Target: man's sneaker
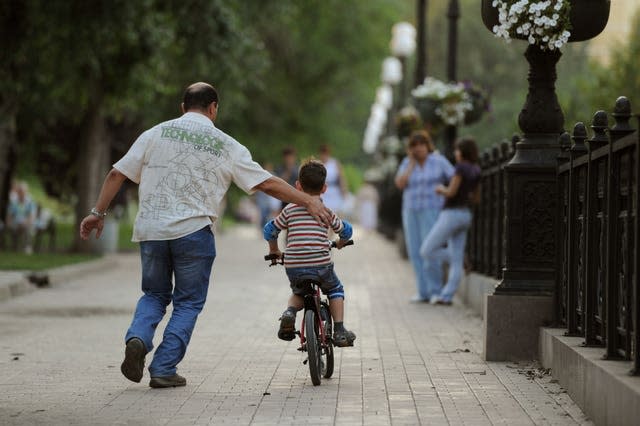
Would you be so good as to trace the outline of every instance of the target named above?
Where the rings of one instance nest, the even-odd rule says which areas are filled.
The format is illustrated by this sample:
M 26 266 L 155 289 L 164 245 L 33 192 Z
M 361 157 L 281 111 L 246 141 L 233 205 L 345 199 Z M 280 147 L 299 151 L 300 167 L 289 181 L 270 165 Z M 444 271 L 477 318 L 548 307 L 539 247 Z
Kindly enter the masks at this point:
M 175 374 L 171 376 L 151 377 L 150 381 L 149 386 L 153 388 L 160 388 L 177 387 L 186 386 L 186 379 L 178 374 Z
M 345 329 L 334 332 L 333 339 L 334 345 L 338 347 L 344 347 L 353 346 L 353 342 L 356 338 L 355 333 Z
M 146 355 L 146 349 L 144 344 L 141 339 L 133 337 L 126 343 L 125 354 L 125 358 L 121 366 L 121 373 L 128 379 L 137 383 L 141 381 L 143 375 L 145 355 Z
M 296 315 L 289 310 L 285 310 L 280 318 L 280 327 L 278 333 L 278 337 L 283 340 L 288 341 L 292 341 L 295 337 L 295 323 Z

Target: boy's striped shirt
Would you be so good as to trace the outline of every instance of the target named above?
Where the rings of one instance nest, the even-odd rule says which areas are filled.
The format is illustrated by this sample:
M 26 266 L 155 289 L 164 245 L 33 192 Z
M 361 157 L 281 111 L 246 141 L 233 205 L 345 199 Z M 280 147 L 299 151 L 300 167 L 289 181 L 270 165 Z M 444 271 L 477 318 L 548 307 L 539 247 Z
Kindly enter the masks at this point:
M 284 261 L 287 268 L 318 266 L 328 265 L 332 263 L 330 253 L 331 243 L 327 226 L 319 223 L 312 217 L 304 207 L 294 204 L 288 204 L 273 221 L 276 227 L 281 230 L 288 230 Z M 340 233 L 344 226 L 342 221 L 332 211 L 331 222 L 331 227 L 336 234 Z

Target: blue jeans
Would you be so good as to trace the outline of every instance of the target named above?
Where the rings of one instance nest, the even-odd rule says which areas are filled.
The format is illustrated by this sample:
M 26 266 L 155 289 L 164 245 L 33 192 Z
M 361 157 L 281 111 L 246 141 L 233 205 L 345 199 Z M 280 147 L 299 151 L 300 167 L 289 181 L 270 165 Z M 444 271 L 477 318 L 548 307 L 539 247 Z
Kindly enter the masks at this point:
M 286 268 L 286 272 L 290 282 L 290 286 L 294 294 L 301 296 L 308 294 L 305 288 L 301 286 L 301 279 L 307 276 L 312 276 L 320 282 L 320 287 L 322 291 L 329 299 L 340 298 L 344 299 L 344 290 L 340 281 L 335 273 L 333 263 L 332 265 L 309 267 Z
M 416 210 L 408 209 L 403 209 L 402 214 L 404 234 L 408 255 L 414 269 L 416 277 L 417 296 L 422 299 L 427 300 L 433 295 L 439 293 L 443 280 L 442 264 L 438 264 L 434 262 L 427 263 L 420 255 L 420 248 L 422 243 L 432 228 L 438 217 L 440 209 L 420 209 Z
M 209 226 L 176 240 L 158 241 L 145 241 L 140 243 L 142 270 L 142 290 L 144 295 L 139 299 L 133 319 L 125 338 L 125 342 L 136 336 L 143 341 L 148 352 L 152 351 L 154 333 L 158 324 L 162 319 L 169 303 L 173 302 L 173 311 L 164 332 L 162 341 L 156 350 L 148 371 L 152 377 L 170 376 L 176 373 L 176 366 L 183 359 L 198 316 L 202 309 L 206 299 L 212 266 L 216 254 L 214 237 Z M 171 282 L 175 277 L 175 287 Z
M 453 209 L 443 209 L 432 229 L 420 248 L 420 255 L 429 264 L 433 263 L 440 265 L 446 260 L 449 264 L 449 271 L 447 283 L 439 293 L 434 294 L 444 301 L 451 301 L 459 285 L 462 276 L 464 264 L 464 255 L 467 233 L 471 225 L 472 213 L 468 208 L 457 208 Z

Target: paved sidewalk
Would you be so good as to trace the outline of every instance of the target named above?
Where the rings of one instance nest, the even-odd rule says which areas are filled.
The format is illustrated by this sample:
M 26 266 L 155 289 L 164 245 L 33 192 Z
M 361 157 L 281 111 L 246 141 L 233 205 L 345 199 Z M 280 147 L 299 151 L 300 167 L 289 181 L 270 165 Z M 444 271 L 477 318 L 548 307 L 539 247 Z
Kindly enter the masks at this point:
M 124 350 L 123 338 L 139 294 L 139 261 L 137 255 L 118 255 L 115 268 L 89 273 L 49 289 L 42 289 L 0 303 L 0 425 L 191 425 L 222 424 L 245 425 L 392 425 L 558 425 L 591 424 L 553 379 L 535 366 L 481 361 L 481 321 L 462 308 L 408 304 L 414 286 L 409 263 L 399 258 L 394 247 L 377 235 L 356 235 L 356 245 L 334 253 L 336 269 L 347 290 L 346 325 L 358 334 L 355 348 L 336 349 L 336 371 L 333 378 L 314 388 L 295 342 L 287 343 L 276 339 L 277 320 L 288 298 L 288 285 L 282 268 L 268 268 L 262 258 L 267 248 L 253 229 L 241 228 L 216 237 L 218 253 L 207 305 L 199 320 L 187 355 L 178 371 L 188 379 L 187 387 L 174 389 L 149 389 L 147 373 L 141 384 L 129 383 L 118 371 Z M 161 322 L 156 343 L 164 326 Z

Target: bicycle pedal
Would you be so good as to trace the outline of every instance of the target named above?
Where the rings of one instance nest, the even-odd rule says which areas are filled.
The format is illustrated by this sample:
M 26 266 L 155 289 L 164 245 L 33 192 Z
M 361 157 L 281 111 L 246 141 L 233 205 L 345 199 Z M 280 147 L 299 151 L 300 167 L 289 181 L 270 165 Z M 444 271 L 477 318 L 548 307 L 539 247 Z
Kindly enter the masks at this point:
M 301 335 L 300 331 L 296 330 L 295 332 L 294 330 L 295 335 L 300 336 L 301 336 Z
M 297 351 L 301 351 L 301 352 L 305 351 L 304 347 L 303 346 L 299 346 L 301 347 L 297 348 Z
M 306 365 L 308 362 L 308 358 L 303 361 L 303 365 Z

